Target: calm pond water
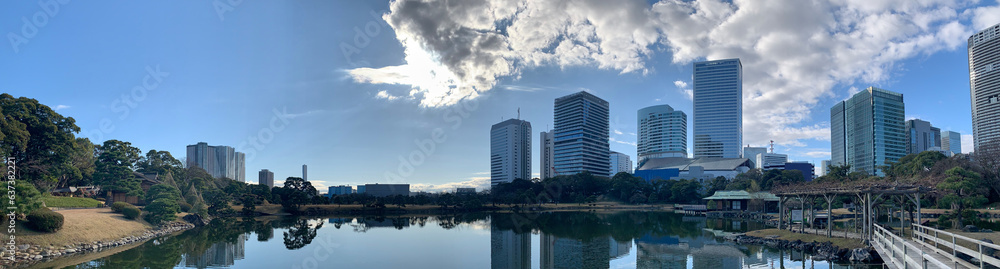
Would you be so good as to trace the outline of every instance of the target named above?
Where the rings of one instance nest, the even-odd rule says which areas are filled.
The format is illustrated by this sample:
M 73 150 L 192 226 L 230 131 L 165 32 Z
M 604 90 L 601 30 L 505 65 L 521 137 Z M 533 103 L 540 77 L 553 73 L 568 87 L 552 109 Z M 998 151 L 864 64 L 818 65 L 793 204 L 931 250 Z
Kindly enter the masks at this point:
M 823 261 L 813 261 L 808 254 L 778 250 L 757 246 L 739 246 L 716 237 L 711 230 L 737 232 L 764 228 L 758 223 L 684 216 L 671 213 L 631 212 L 611 213 L 559 212 L 534 214 L 468 214 L 421 217 L 357 217 L 242 219 L 216 219 L 208 226 L 186 231 L 178 235 L 161 237 L 117 254 L 76 265 L 69 268 L 783 268 L 868 268 L 833 264 Z

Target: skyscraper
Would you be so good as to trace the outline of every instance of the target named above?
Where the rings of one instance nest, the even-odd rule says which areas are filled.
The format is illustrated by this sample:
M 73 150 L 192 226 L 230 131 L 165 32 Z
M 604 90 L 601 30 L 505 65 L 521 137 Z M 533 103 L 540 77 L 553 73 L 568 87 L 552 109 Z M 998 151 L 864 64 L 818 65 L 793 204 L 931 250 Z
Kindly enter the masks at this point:
M 637 114 L 638 124 L 637 158 L 640 163 L 644 160 L 650 158 L 675 157 L 687 157 L 687 115 L 683 112 L 679 110 L 674 110 L 670 105 L 658 105 L 648 107 L 638 110 Z
M 840 102 L 831 109 L 831 137 L 832 161 L 834 165 L 847 164 L 851 166 L 851 171 L 863 171 L 871 174 L 884 175 L 878 168 L 882 166 L 891 164 L 907 154 L 907 145 L 905 129 L 905 110 L 902 94 L 873 87 L 869 87 L 847 100 Z
M 991 148 L 997 148 L 1000 143 L 1000 23 L 987 28 L 969 37 L 968 42 L 968 49 L 972 119 L 974 142 L 974 151 L 980 152 L 984 145 L 990 144 Z
M 543 179 L 550 178 L 554 176 L 552 169 L 554 166 L 554 132 L 551 130 L 547 132 L 540 132 L 540 159 L 539 157 L 540 165 L 539 167 L 540 171 L 540 178 Z
M 234 148 L 227 146 L 209 146 L 204 141 L 197 144 L 187 146 L 187 167 L 198 167 L 203 169 L 215 178 L 227 178 L 242 182 L 245 182 L 245 154 L 240 152 L 235 152 Z
M 951 131 L 942 132 L 941 140 L 942 144 L 941 148 L 948 156 L 952 156 L 956 154 L 962 153 L 962 149 L 961 134 L 957 132 Z
M 817 176 L 823 176 L 827 174 L 828 174 L 829 168 L 829 167 L 831 164 L 830 160 L 822 160 L 819 168 L 817 174 Z
M 308 181 L 307 174 L 307 165 L 303 164 L 302 167 L 302 176 L 303 180 L 304 180 Z
M 611 151 L 609 156 L 611 169 L 610 173 L 611 177 L 620 172 L 632 173 L 632 163 L 629 156 L 625 154 L 618 152 Z
M 929 150 L 941 150 L 941 134 L 940 129 L 932 126 L 929 122 L 918 119 L 914 119 L 905 121 L 905 131 L 908 151 L 907 154 L 914 154 Z
M 727 59 L 694 63 L 693 80 L 693 109 L 694 157 L 713 157 L 736 158 L 741 157 L 742 137 L 742 66 L 739 59 Z
M 530 157 L 531 149 L 531 127 L 529 122 L 517 119 L 510 119 L 491 126 L 491 183 L 494 185 L 505 182 L 510 182 L 518 178 L 527 180 L 531 180 L 531 161 Z
M 767 148 L 763 147 L 752 147 L 748 145 L 743 148 L 742 158 L 746 158 L 754 162 L 754 168 L 761 168 L 761 164 L 757 162 L 757 156 L 763 153 L 767 153 Z
M 554 106 L 554 157 L 555 172 L 559 175 L 570 175 L 586 171 L 599 176 L 610 176 L 609 143 L 609 106 L 608 102 L 589 93 L 582 91 L 555 99 Z
M 267 169 L 263 169 L 259 171 L 259 179 L 258 184 L 260 185 L 264 185 L 273 188 L 274 186 L 274 173 L 270 171 Z

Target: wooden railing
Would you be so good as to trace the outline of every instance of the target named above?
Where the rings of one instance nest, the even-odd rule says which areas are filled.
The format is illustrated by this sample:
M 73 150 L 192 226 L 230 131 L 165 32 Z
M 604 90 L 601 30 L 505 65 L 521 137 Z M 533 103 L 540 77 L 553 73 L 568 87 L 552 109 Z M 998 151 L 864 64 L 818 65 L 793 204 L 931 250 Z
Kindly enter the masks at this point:
M 966 266 L 983 268 L 985 264 L 989 264 L 993 266 L 1000 267 L 1000 260 L 990 255 L 985 254 L 985 252 L 991 252 L 1000 251 L 1000 245 L 981 241 L 953 233 L 921 225 L 917 224 L 913 224 L 913 238 L 919 242 L 935 249 L 943 254 L 949 256 L 956 262 Z M 962 253 L 979 260 L 978 266 L 958 258 L 957 253 Z M 944 251 L 941 247 L 951 249 L 950 253 Z M 966 247 L 971 245 L 972 248 Z M 934 243 L 932 245 L 928 241 Z
M 894 234 L 878 225 L 874 225 L 873 238 L 872 244 L 888 253 L 890 257 L 882 257 L 884 261 L 892 263 L 896 268 L 951 268 L 948 265 L 932 257 L 921 248 Z

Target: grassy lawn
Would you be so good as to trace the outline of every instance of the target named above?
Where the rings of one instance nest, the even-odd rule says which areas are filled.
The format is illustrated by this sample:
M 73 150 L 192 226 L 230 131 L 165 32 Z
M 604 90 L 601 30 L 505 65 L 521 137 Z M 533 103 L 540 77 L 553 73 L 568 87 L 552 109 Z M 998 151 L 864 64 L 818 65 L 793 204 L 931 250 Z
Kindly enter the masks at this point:
M 800 240 L 804 242 L 830 242 L 834 245 L 843 248 L 851 249 L 864 247 L 866 246 L 859 241 L 861 240 L 833 237 L 831 238 L 821 235 L 794 233 L 786 230 L 769 229 L 747 232 L 746 235 L 751 236 L 766 238 L 769 236 L 777 235 L 779 239 L 790 241 Z
M 144 221 L 126 219 L 120 214 L 112 213 L 110 208 L 96 208 L 92 209 L 76 209 L 55 211 L 64 216 L 64 224 L 61 230 L 54 233 L 41 233 L 33 231 L 19 224 L 16 234 L 17 244 L 33 244 L 45 246 L 62 246 L 74 242 L 86 242 L 114 240 L 131 235 L 140 235 L 151 226 Z
M 58 207 L 62 208 L 77 207 L 97 207 L 101 205 L 101 202 L 90 198 L 72 197 L 51 196 L 47 196 L 42 198 L 42 199 L 47 207 Z

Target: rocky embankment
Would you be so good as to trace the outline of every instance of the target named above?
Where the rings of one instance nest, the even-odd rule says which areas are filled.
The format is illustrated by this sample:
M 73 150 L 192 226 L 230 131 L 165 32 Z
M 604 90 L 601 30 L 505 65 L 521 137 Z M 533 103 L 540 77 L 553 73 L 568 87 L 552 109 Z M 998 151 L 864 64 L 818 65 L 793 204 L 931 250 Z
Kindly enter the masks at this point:
M 729 236 L 726 239 L 742 245 L 760 245 L 778 249 L 795 250 L 806 252 L 811 254 L 813 259 L 818 260 L 826 260 L 834 262 L 873 263 L 881 263 L 882 261 L 874 249 L 866 248 L 848 249 L 835 246 L 829 242 L 805 242 L 798 240 L 794 241 L 790 241 L 773 238 L 765 238 L 743 235 Z
M 17 250 L 13 260 L 10 259 L 10 253 L 5 251 L 0 256 L 0 264 L 5 268 L 9 268 L 47 261 L 53 259 L 66 256 L 106 250 L 139 242 L 143 242 L 148 239 L 185 230 L 195 227 L 195 225 L 183 222 L 176 221 L 164 224 L 154 229 L 147 231 L 140 235 L 124 237 L 116 240 L 106 241 L 82 242 L 70 245 L 66 245 L 61 247 L 51 246 L 41 246 L 24 244 L 16 246 Z

